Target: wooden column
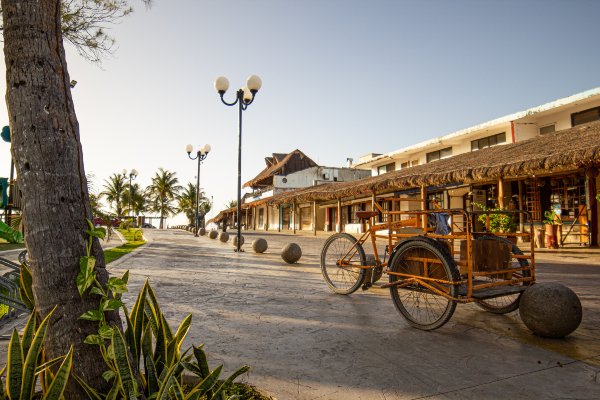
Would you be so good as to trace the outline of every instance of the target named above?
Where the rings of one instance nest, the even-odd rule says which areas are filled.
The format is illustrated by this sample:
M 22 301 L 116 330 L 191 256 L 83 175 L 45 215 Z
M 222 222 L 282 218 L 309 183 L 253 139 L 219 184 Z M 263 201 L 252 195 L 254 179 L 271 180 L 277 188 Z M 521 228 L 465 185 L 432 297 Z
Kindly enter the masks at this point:
M 588 190 L 590 217 L 589 226 L 590 224 L 590 246 L 598 246 L 598 225 L 599 221 L 598 216 L 598 202 L 596 198 L 597 190 L 596 182 L 596 178 L 598 175 L 598 168 L 591 168 L 586 171 L 586 181 Z
M 249 228 L 249 206 L 245 211 L 245 230 L 248 230 Z
M 317 230 L 317 210 L 316 201 L 313 201 L 313 230 L 314 236 L 316 236 Z
M 504 209 L 504 182 L 502 177 L 501 176 L 498 180 L 498 204 L 499 208 Z
M 265 222 L 265 231 L 268 231 L 269 229 L 269 207 L 268 203 L 265 207 L 265 220 L 266 218 L 267 222 Z
M 283 224 L 282 212 L 283 208 L 280 206 L 277 207 L 278 211 L 278 222 L 277 227 L 278 225 L 277 231 L 280 232 L 281 232 L 282 222 Z
M 426 210 L 428 209 L 427 198 L 427 187 L 423 185 L 422 187 L 421 185 L 421 206 L 422 210 Z M 421 217 L 421 225 L 426 231 L 427 225 L 427 216 L 428 215 L 424 214 Z
M 256 206 L 253 206 L 253 212 L 252 216 L 253 216 L 252 220 L 253 230 L 256 230 L 257 216 L 257 210 Z
M 342 227 L 341 208 L 341 199 L 338 199 L 337 208 L 337 216 L 338 232 L 341 233 L 342 231 Z
M 292 218 L 293 232 L 295 235 L 296 231 L 296 204 L 294 200 L 292 207 Z
M 523 205 L 523 182 L 522 180 L 518 180 L 518 206 L 519 210 L 524 210 Z M 519 230 L 520 232 L 524 232 L 524 214 L 520 213 L 519 214 Z M 533 239 L 534 232 L 530 232 L 530 240 L 534 240 Z

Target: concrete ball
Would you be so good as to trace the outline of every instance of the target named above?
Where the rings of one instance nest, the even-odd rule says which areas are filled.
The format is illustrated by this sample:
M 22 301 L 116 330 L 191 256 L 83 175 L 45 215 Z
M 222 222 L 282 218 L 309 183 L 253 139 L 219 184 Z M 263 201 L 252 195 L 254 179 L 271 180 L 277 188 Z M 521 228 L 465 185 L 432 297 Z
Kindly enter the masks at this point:
M 199 228 L 198 233 L 199 236 L 204 236 L 206 233 L 206 229 L 204 228 Z
M 218 232 L 215 230 L 211 230 L 208 235 L 210 239 L 216 239 L 218 236 Z
M 234 234 L 232 242 L 234 247 L 237 247 L 237 234 Z M 240 246 L 244 246 L 243 245 L 245 242 L 244 236 L 242 235 L 240 235 Z
M 520 298 L 519 311 L 521 318 L 526 326 L 535 334 L 539 336 L 551 338 L 562 338 L 575 331 L 580 324 L 582 319 L 582 308 L 581 303 L 578 297 L 570 288 L 558 283 L 537 283 L 526 289 Z
M 290 264 L 296 263 L 301 257 L 302 253 L 301 249 L 299 245 L 295 243 L 289 243 L 282 249 L 281 254 L 282 259 L 287 263 Z
M 263 253 L 267 250 L 268 246 L 268 244 L 266 240 L 262 238 L 257 238 L 259 239 L 254 240 L 252 244 L 252 246 L 253 250 L 257 253 Z
M 218 236 L 219 240 L 224 243 L 226 243 L 229 239 L 229 233 L 225 232 L 220 232 Z

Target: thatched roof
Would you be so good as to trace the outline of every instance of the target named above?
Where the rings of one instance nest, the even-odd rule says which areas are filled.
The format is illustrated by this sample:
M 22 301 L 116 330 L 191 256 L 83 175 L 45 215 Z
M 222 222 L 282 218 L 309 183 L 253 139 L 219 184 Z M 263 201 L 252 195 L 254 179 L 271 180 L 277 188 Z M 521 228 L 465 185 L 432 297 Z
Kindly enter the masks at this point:
M 273 185 L 273 176 L 280 174 L 287 174 L 298 171 L 318 165 L 301 151 L 297 149 L 287 154 L 273 153 L 272 157 L 266 157 L 265 160 L 267 167 L 254 178 L 248 182 L 244 183 L 243 187 L 249 187 Z
M 356 181 L 349 182 L 325 184 L 283 193 L 273 197 L 270 203 L 275 205 L 289 202 L 326 201 L 342 198 L 408 189 L 422 186 L 443 185 L 454 183 L 470 183 L 496 180 L 501 177 L 508 179 L 536 175 L 544 175 L 555 172 L 574 170 L 584 167 L 600 166 L 600 122 L 595 122 L 511 144 L 497 146 L 477 151 L 457 155 L 453 157 Z

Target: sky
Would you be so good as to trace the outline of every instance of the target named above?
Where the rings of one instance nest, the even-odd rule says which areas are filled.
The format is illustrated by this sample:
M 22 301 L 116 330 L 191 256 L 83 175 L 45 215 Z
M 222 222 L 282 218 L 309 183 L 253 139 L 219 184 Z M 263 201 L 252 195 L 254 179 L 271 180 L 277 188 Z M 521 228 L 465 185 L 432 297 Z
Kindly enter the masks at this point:
M 237 108 L 223 106 L 212 84 L 216 76 L 227 76 L 231 85 L 226 100 L 254 73 L 262 78 L 263 86 L 243 117 L 242 182 L 250 180 L 265 167 L 264 157 L 299 149 L 322 166 L 345 166 L 347 159 L 373 152 L 384 153 L 599 86 L 600 56 L 598 49 L 600 2 L 593 0 L 494 0 L 389 0 L 154 0 L 150 9 L 132 0 L 136 12 L 109 30 L 119 46 L 114 55 L 104 59 L 100 67 L 83 59 L 66 43 L 69 73 L 79 84 L 72 90 L 80 129 L 86 172 L 94 174 L 96 190 L 101 191 L 104 180 L 113 173 L 134 168 L 140 172 L 137 182 L 146 187 L 160 166 L 176 172 L 182 185 L 195 181 L 197 163 L 188 159 L 184 146 L 191 142 L 196 148 L 210 143 L 212 150 L 202 165 L 200 185 L 208 196 L 214 196 L 215 213 L 237 194 Z M 0 176 L 8 176 L 10 163 L 9 145 L 0 143 Z M 183 215 L 170 220 L 170 224 L 185 223 Z M 0 115 L 7 115 L 5 104 L 0 104 Z

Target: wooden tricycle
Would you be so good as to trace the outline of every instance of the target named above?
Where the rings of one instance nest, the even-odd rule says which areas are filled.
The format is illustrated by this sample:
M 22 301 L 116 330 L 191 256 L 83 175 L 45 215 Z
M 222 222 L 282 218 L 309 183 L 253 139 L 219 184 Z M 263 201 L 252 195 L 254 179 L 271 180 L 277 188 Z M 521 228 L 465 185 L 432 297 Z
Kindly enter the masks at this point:
M 527 211 L 468 211 L 461 209 L 412 210 L 414 203 L 423 204 L 423 199 L 397 198 L 385 198 L 389 209 L 406 211 L 385 211 L 377 201 L 373 201 L 375 211 L 360 211 L 356 213 L 357 218 L 366 225 L 365 231 L 358 239 L 347 233 L 337 233 L 327 239 L 321 253 L 321 268 L 325 281 L 333 292 L 340 294 L 351 294 L 359 288 L 368 289 L 385 273 L 389 276 L 389 282 L 379 286 L 390 289 L 392 300 L 399 312 L 413 327 L 424 330 L 432 330 L 443 326 L 452 316 L 458 303 L 475 303 L 486 311 L 498 314 L 508 313 L 518 309 L 521 293 L 535 281 L 535 263 L 533 240 L 529 254 L 524 254 L 515 243 L 518 237 L 529 236 L 528 233 L 491 232 L 489 220 L 495 217 L 514 219 L 523 214 L 530 227 L 529 232 L 534 232 L 531 217 Z M 365 250 L 372 251 L 373 256 L 367 261 Z

